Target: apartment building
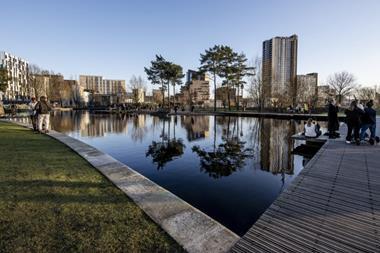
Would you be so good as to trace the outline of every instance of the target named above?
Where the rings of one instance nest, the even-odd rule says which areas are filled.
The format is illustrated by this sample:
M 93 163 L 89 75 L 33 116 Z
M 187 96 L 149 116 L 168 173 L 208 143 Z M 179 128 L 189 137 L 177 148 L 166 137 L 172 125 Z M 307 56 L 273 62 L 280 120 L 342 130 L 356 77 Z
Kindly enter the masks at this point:
M 297 75 L 297 103 L 302 103 L 300 104 L 306 103 L 310 105 L 311 106 L 316 106 L 316 105 L 318 98 L 318 73 L 308 73 L 310 74 L 302 75 Z
M 275 37 L 263 42 L 263 56 L 262 69 L 263 85 L 264 107 L 285 107 L 294 104 L 296 99 L 297 65 L 297 56 L 298 38 L 296 34 L 289 37 Z
M 208 102 L 210 97 L 210 88 L 209 79 L 207 75 L 193 70 L 188 70 L 187 75 L 186 82 L 185 86 L 181 87 L 181 102 L 189 104 L 195 104 L 202 105 Z
M 14 101 L 24 101 L 30 99 L 30 89 L 28 81 L 28 62 L 21 58 L 13 55 L 7 52 L 0 52 L 0 67 L 6 69 L 9 78 L 8 85 L 4 93 L 5 94 L 0 94 L 1 100 Z

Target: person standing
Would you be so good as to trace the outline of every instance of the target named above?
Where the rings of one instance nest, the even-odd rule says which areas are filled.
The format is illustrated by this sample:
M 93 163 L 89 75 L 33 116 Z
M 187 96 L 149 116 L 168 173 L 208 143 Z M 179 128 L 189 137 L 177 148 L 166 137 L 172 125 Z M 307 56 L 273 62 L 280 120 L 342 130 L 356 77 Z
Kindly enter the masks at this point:
M 372 108 L 374 104 L 372 99 L 365 105 L 367 106 L 364 110 L 364 114 L 362 118 L 363 119 L 362 124 L 360 135 L 360 140 L 364 140 L 366 132 L 369 128 L 370 132 L 370 137 L 369 141 L 371 145 L 374 145 L 376 138 L 376 111 Z
M 51 106 L 47 101 L 47 100 L 45 96 L 41 96 L 40 100 L 37 104 L 36 107 L 36 111 L 38 115 L 38 128 L 41 133 L 48 133 L 49 131 L 50 116 Z
M 11 109 L 11 117 L 15 117 L 17 113 L 17 107 L 15 103 L 16 102 L 13 102 L 10 107 Z
M 337 105 L 336 104 L 335 99 L 330 99 L 328 106 L 328 126 L 329 138 L 332 139 L 339 137 L 339 134 L 335 132 L 338 130 L 339 130 L 339 126 L 338 115 L 339 109 Z
M 32 96 L 31 101 L 29 104 L 30 117 L 33 128 L 33 131 L 36 132 L 38 131 L 37 122 L 38 114 L 37 116 L 36 108 L 37 102 L 34 96 L 33 98 Z
M 355 101 L 352 101 L 349 108 L 345 110 L 347 128 L 348 128 L 346 139 L 346 144 L 352 143 L 352 133 L 353 131 L 354 140 L 357 145 L 360 145 L 360 141 L 359 134 L 361 123 L 361 118 L 363 114 L 362 110 L 358 108 L 356 99 Z

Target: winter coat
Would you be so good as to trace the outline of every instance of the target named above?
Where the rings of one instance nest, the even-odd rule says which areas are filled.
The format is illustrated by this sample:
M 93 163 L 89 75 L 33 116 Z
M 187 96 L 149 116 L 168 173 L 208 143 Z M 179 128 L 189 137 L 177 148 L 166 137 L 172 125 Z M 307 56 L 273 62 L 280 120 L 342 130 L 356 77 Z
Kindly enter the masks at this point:
M 50 110 L 51 112 L 51 108 L 50 104 L 45 101 L 39 101 L 36 106 L 36 110 L 37 114 L 49 114 Z

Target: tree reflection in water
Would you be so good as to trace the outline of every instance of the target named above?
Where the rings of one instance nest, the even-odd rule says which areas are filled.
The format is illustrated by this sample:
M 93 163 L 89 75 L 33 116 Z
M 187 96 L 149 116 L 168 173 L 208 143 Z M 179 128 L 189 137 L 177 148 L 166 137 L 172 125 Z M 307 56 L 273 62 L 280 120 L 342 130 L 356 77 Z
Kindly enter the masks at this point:
M 253 156 L 253 150 L 245 147 L 245 142 L 240 141 L 236 138 L 226 140 L 222 143 L 213 151 L 207 151 L 199 146 L 193 146 L 192 151 L 198 155 L 200 159 L 200 167 L 201 171 L 207 173 L 211 177 L 215 179 L 228 176 L 234 172 L 241 169 L 245 164 L 245 159 Z
M 146 153 L 146 157 L 151 156 L 153 161 L 153 162 L 157 164 L 157 169 L 163 169 L 167 162 L 171 161 L 176 157 L 178 157 L 182 155 L 184 151 L 185 146 L 182 139 L 173 139 L 171 140 L 159 142 L 153 141 L 151 145 L 150 144 L 147 152 Z
M 165 120 L 163 120 L 163 125 L 161 137 L 161 141 L 157 142 L 153 140 L 151 146 L 150 144 L 146 153 L 146 157 L 151 156 L 153 163 L 157 164 L 157 170 L 163 169 L 166 164 L 167 163 L 175 159 L 175 157 L 180 157 L 184 152 L 185 146 L 182 139 L 176 139 L 175 134 L 175 124 L 173 126 L 174 138 L 170 139 L 170 125 L 171 119 L 169 119 L 168 124 L 168 134 L 165 133 Z M 176 124 L 176 119 L 175 122 Z
M 249 148 L 245 148 L 245 142 L 241 141 L 239 137 L 243 137 L 243 133 L 239 131 L 239 121 L 234 121 L 232 136 L 230 136 L 230 128 L 231 120 L 228 116 L 226 124 L 225 134 L 222 138 L 222 143 L 216 146 L 216 140 L 214 141 L 214 147 L 213 151 L 208 151 L 204 149 L 199 146 L 193 146 L 192 151 L 198 155 L 200 159 L 200 171 L 207 173 L 211 177 L 215 179 L 228 176 L 245 166 L 245 159 L 253 157 L 253 149 Z M 214 126 L 216 125 L 216 118 L 214 118 Z M 214 138 L 217 139 L 215 134 L 214 134 Z M 214 133 L 216 132 L 216 129 L 214 128 Z

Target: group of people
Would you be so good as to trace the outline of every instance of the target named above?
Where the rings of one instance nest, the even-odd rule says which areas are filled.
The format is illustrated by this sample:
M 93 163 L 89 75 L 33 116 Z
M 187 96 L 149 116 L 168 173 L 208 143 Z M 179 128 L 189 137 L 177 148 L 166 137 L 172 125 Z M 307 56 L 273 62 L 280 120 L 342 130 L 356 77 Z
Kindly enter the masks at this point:
M 355 143 L 360 146 L 361 141 L 365 140 L 367 136 L 368 136 L 368 140 L 371 145 L 374 145 L 375 143 L 380 141 L 379 137 L 376 136 L 376 110 L 373 109 L 374 104 L 373 99 L 367 102 L 365 108 L 359 101 L 353 100 L 348 109 L 345 110 L 346 119 L 346 123 L 348 128 L 346 139 L 346 143 Z M 366 135 L 369 128 L 370 135 Z
M 367 130 L 370 129 L 370 135 L 368 139 L 369 143 L 372 145 L 380 141 L 379 137 L 376 136 L 376 112 L 373 108 L 374 104 L 373 100 L 371 100 L 366 103 L 366 107 L 356 100 L 351 102 L 350 107 L 345 110 L 347 129 L 346 143 L 350 144 L 354 143 L 358 145 L 367 138 Z M 339 108 L 336 104 L 335 100 L 332 99 L 329 103 L 328 110 L 328 126 L 329 138 L 335 138 L 339 137 L 339 133 L 336 131 L 339 130 L 339 125 L 338 116 Z
M 353 143 L 359 145 L 366 140 L 372 145 L 380 142 L 380 138 L 376 136 L 376 110 L 373 109 L 374 104 L 373 100 L 368 101 L 365 106 L 355 99 L 345 111 L 346 118 L 347 130 L 346 143 L 350 144 Z M 340 137 L 339 131 L 339 121 L 338 116 L 339 108 L 334 99 L 330 99 L 328 106 L 328 135 L 330 139 L 334 139 Z M 321 136 L 320 126 L 316 123 L 310 118 L 304 125 L 304 135 L 309 138 L 315 138 Z M 369 129 L 369 135 L 366 133 Z
M 45 96 L 41 96 L 39 101 L 38 101 L 34 98 L 35 97 L 31 98 L 31 102 L 29 104 L 30 116 L 33 127 L 33 130 L 37 133 L 48 133 L 49 131 L 50 119 L 50 112 L 52 109 L 51 105 L 48 102 L 46 97 Z

